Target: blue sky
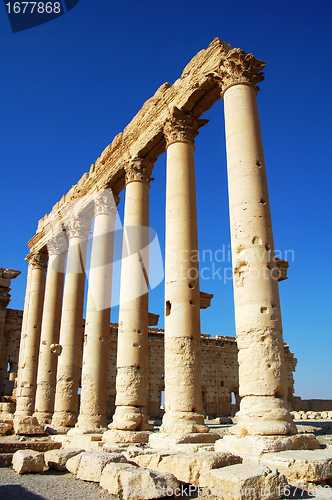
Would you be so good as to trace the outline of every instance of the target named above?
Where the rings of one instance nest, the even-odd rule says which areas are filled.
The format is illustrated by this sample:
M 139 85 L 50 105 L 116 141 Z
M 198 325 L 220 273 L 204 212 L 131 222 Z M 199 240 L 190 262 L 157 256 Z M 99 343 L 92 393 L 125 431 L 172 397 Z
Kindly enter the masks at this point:
M 193 56 L 217 37 L 266 61 L 265 76 L 258 97 L 276 248 L 290 259 L 289 279 L 280 285 L 284 338 L 298 359 L 295 381 L 296 394 L 306 398 L 332 398 L 331 369 L 331 256 L 331 102 L 332 4 L 327 1 L 244 1 L 230 2 L 214 1 L 123 2 L 80 0 L 77 6 L 65 15 L 47 24 L 19 33 L 12 34 L 4 6 L 0 9 L 1 125 L 1 184 L 0 209 L 1 225 L 0 266 L 19 269 L 23 274 L 12 282 L 12 308 L 23 308 L 27 263 L 23 260 L 28 252 L 26 242 L 35 234 L 37 223 L 87 170 L 117 133 L 121 132 L 149 97 L 165 82 L 173 83 Z M 210 268 L 210 279 L 201 280 L 201 290 L 214 294 L 211 307 L 201 313 L 202 333 L 235 335 L 232 287 L 231 281 L 224 282 L 224 269 L 232 266 L 227 257 L 229 233 L 226 162 L 222 99 L 203 117 L 211 120 L 196 140 L 196 169 L 200 250 L 225 250 L 226 262 L 200 263 Z M 150 189 L 151 209 L 150 225 L 156 230 L 162 247 L 164 243 L 165 193 L 165 173 L 166 157 L 164 153 L 155 165 L 154 180 Z M 150 311 L 162 315 L 164 307 L 162 284 L 150 293 Z M 212 279 L 212 264 L 221 271 Z M 121 193 L 120 215 L 123 209 L 124 193 Z M 112 313 L 112 320 L 116 321 L 116 308 Z

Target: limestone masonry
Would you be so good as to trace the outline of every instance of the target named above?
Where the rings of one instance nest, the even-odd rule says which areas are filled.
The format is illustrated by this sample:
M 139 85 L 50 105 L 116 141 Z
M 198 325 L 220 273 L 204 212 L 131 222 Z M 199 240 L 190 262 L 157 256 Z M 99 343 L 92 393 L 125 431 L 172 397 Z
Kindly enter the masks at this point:
M 296 360 L 284 344 L 278 282 L 287 278 L 288 263 L 276 258 L 264 157 L 257 102 L 258 83 L 263 82 L 265 62 L 217 38 L 193 58 L 173 85 L 165 82 L 101 154 L 82 177 L 39 222 L 37 232 L 29 241 L 28 270 L 22 325 L 20 312 L 7 311 L 10 282 L 20 271 L 0 268 L 0 391 L 10 393 L 17 363 L 17 388 L 2 402 L 0 432 L 28 436 L 52 434 L 53 438 L 35 438 L 30 449 L 19 449 L 13 456 L 13 467 L 18 473 L 43 470 L 43 456 L 37 446 L 46 439 L 47 446 L 64 448 L 44 459 L 75 474 L 78 479 L 97 482 L 111 494 L 134 500 L 172 496 L 183 481 L 197 487 L 218 489 L 215 495 L 222 498 L 254 498 L 275 499 L 287 496 L 287 482 L 297 481 L 332 484 L 332 447 L 316 438 L 313 428 L 299 428 L 292 417 L 305 418 L 299 400 L 293 400 L 293 376 Z M 198 253 L 195 171 L 195 139 L 208 120 L 199 118 L 221 97 L 224 103 L 236 338 L 201 335 L 200 310 L 209 306 L 213 295 L 200 289 L 198 259 L 183 259 Z M 157 318 L 147 309 L 153 276 L 149 271 L 154 249 L 149 228 L 149 199 L 154 163 L 164 151 L 167 156 L 165 198 L 166 223 L 165 246 L 165 332 L 156 328 Z M 122 190 L 125 198 L 121 270 L 119 325 L 110 324 L 115 219 Z M 235 411 L 234 424 L 225 429 L 211 427 L 204 415 L 226 415 Z M 85 268 L 90 268 L 85 306 Z M 88 238 L 93 226 L 91 256 L 87 251 Z M 21 326 L 19 354 L 17 361 L 18 326 Z M 150 417 L 163 417 L 160 428 Z M 291 414 L 290 409 L 295 403 L 298 413 Z M 162 393 L 165 403 L 161 413 Z M 236 400 L 232 408 L 231 394 Z
M 238 351 L 235 337 L 219 336 L 213 338 L 206 334 L 201 334 L 200 340 L 202 353 L 201 361 L 203 414 L 212 417 L 216 417 L 233 415 L 238 410 L 239 398 L 238 360 L 237 359 Z M 162 394 L 165 390 L 164 377 L 164 329 L 149 327 L 148 338 L 148 394 L 147 399 L 148 413 L 151 417 L 162 418 L 163 414 L 162 403 Z M 7 308 L 1 355 L 4 376 L 2 380 L 0 397 L 12 395 L 17 371 L 23 311 L 14 310 Z M 115 409 L 115 400 L 116 392 L 115 388 L 118 330 L 117 323 L 111 323 L 109 349 L 108 353 L 106 415 L 107 421 L 112 419 Z M 285 343 L 285 354 L 287 375 L 288 403 L 293 409 L 293 400 L 300 400 L 293 397 L 294 387 L 293 373 L 296 365 L 296 360 Z M 316 407 L 316 412 L 326 408 L 332 410 L 332 402 L 325 402 L 325 407 L 321 401 Z M 82 348 L 81 355 L 79 386 L 83 385 L 81 368 L 83 352 Z M 83 321 L 82 336 L 82 345 L 84 340 L 85 330 L 85 321 Z M 158 321 L 158 316 L 150 315 L 150 322 Z M 235 402 L 231 404 L 233 393 Z M 312 409 L 308 401 L 308 410 Z M 301 409 L 298 402 L 296 409 Z M 78 404 L 75 412 L 78 413 Z

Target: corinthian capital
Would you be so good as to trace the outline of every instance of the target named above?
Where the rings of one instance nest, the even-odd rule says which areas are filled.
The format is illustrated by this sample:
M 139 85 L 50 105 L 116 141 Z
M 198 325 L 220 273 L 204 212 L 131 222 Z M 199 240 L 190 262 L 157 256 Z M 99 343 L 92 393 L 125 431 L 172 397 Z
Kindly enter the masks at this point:
M 67 238 L 66 235 L 64 231 L 63 231 L 55 236 L 51 237 L 47 240 L 47 245 L 48 255 L 58 255 L 65 254 L 67 250 L 68 246 Z
M 262 71 L 267 63 L 257 59 L 250 53 L 248 54 L 241 49 L 235 48 L 228 52 L 223 59 L 218 71 L 218 75 L 220 79 L 220 84 L 222 95 L 228 87 L 238 84 L 250 84 L 258 90 L 260 89 L 256 84 L 264 80 L 264 75 Z
M 116 216 L 117 212 L 117 206 L 119 202 L 119 198 L 118 195 L 114 194 L 111 189 L 107 189 L 99 192 L 97 194 L 94 201 L 94 215 L 96 216 L 102 214 L 111 215 Z
M 153 163 L 149 159 L 145 158 L 134 158 L 129 161 L 125 167 L 126 180 L 126 184 L 133 181 L 140 181 L 149 182 L 153 180 L 150 176 L 153 167 Z
M 37 251 L 37 252 L 30 253 L 26 258 L 25 260 L 27 260 L 30 266 L 35 269 L 47 269 L 48 255 L 47 253 Z
M 84 215 L 76 215 L 67 223 L 66 230 L 68 234 L 68 239 L 75 238 L 80 238 L 87 239 L 91 228 L 92 219 Z
M 178 142 L 182 142 L 194 144 L 194 138 L 199 134 L 198 129 L 208 123 L 209 120 L 200 119 L 196 119 L 190 114 L 186 114 L 181 111 L 176 107 L 174 107 L 171 114 L 170 118 L 167 118 L 164 125 L 164 134 L 166 141 L 166 149 L 171 144 Z

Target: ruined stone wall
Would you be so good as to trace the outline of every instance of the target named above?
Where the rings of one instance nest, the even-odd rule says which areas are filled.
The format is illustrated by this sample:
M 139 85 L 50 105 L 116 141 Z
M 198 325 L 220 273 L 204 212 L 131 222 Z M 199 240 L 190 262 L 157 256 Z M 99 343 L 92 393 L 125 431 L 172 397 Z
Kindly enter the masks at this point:
M 4 395 L 11 395 L 14 388 L 14 382 L 17 374 L 18 364 L 19 348 L 20 342 L 23 311 L 10 309 L 6 309 L 6 314 L 3 339 L 1 351 L 1 365 L 4 367 L 1 373 L 0 388 L 0 398 Z
M 298 411 L 311 412 L 309 411 L 317 412 L 332 411 L 332 400 L 315 399 L 303 400 L 299 397 L 293 397 L 293 407 L 294 411 Z
M 238 362 L 237 357 L 238 351 L 235 337 L 219 336 L 213 338 L 207 334 L 201 334 L 201 341 L 202 355 L 201 353 L 203 406 L 204 414 L 214 416 L 223 416 L 232 414 L 237 411 L 239 402 L 238 391 Z M 163 413 L 161 407 L 164 388 L 164 330 L 156 328 L 149 328 L 149 385 L 148 414 L 152 417 L 161 417 Z M 6 368 L 1 382 L 3 390 L 2 395 L 11 395 L 17 370 L 23 311 L 7 309 L 4 340 L 2 354 Z M 317 400 L 313 403 L 295 398 L 296 405 L 293 404 L 294 382 L 293 375 L 297 360 L 289 350 L 289 346 L 285 345 L 285 355 L 287 371 L 288 397 L 289 403 L 292 409 L 317 410 L 332 410 L 332 401 Z M 109 349 L 107 401 L 107 418 L 111 419 L 115 409 L 115 395 L 117 340 L 118 327 L 117 323 L 110 323 L 111 331 Z M 232 393 L 235 397 L 236 404 L 232 404 Z M 82 334 L 84 334 L 84 321 Z

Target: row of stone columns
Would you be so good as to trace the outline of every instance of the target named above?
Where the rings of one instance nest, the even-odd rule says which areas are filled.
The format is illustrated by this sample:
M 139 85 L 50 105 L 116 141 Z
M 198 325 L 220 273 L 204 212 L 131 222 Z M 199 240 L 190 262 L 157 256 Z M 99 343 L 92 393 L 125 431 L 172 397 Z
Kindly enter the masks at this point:
M 220 88 L 224 99 L 236 323 L 239 352 L 241 409 L 238 423 L 232 431 L 239 436 L 250 434 L 285 434 L 296 432 L 286 405 L 285 369 L 278 285 L 266 176 L 256 99 L 256 83 L 263 78 L 259 73 L 264 64 L 240 51 L 234 52 L 224 65 Z M 76 426 L 82 432 L 91 432 L 106 426 L 106 394 L 114 228 L 116 208 L 101 194 L 95 201 L 95 218 L 89 282 L 82 374 L 81 408 L 77 424 L 77 415 L 84 290 L 84 270 L 90 221 L 82 216 L 71 220 L 67 229 L 69 244 L 64 289 L 62 297 L 64 254 L 49 246 L 49 266 L 44 300 L 46 261 L 30 260 L 20 361 L 17 414 L 31 415 L 33 410 L 41 423 L 51 423 L 57 429 Z M 169 433 L 205 433 L 201 387 L 199 270 L 197 260 L 189 258 L 198 251 L 194 150 L 194 138 L 205 121 L 174 108 L 164 126 L 167 154 L 165 290 L 165 413 L 161 431 Z M 136 158 L 126 165 L 126 190 L 120 300 L 115 415 L 110 428 L 114 431 L 143 431 L 149 429 L 147 412 L 148 374 L 148 296 L 149 200 L 150 176 L 153 165 L 146 159 Z M 39 341 L 40 349 L 36 403 L 34 407 L 36 388 Z

